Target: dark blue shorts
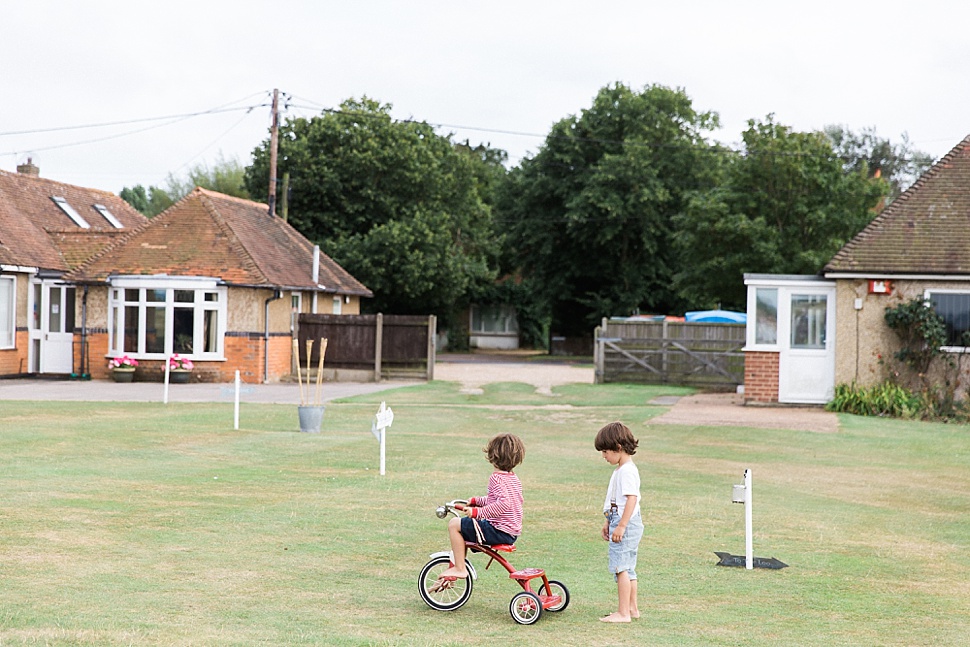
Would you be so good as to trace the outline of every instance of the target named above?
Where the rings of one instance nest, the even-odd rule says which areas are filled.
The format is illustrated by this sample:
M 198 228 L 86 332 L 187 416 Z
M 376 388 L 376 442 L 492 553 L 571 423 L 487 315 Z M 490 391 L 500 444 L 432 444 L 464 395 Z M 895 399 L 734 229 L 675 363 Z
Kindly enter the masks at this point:
M 473 524 L 477 522 L 484 538 L 484 543 L 488 545 L 505 544 L 513 544 L 517 537 L 504 532 L 493 527 L 491 523 L 484 519 L 473 519 L 469 517 L 461 517 L 461 533 L 465 540 L 476 543 L 479 542 Z

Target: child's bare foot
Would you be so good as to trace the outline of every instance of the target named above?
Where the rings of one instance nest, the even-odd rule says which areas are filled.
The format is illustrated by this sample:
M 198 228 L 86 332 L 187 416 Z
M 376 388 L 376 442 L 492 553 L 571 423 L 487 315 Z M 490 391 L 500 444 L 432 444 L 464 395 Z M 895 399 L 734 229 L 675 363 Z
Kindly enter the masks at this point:
M 640 618 L 640 612 L 637 610 L 631 610 L 631 614 L 630 615 L 632 619 L 636 619 Z
M 438 579 L 448 578 L 450 577 L 458 579 L 466 579 L 468 576 L 467 570 L 461 570 L 456 567 L 452 566 L 447 569 L 440 574 Z
M 624 616 L 615 612 L 610 614 L 599 619 L 601 622 L 618 623 L 627 623 L 631 622 L 630 616 Z

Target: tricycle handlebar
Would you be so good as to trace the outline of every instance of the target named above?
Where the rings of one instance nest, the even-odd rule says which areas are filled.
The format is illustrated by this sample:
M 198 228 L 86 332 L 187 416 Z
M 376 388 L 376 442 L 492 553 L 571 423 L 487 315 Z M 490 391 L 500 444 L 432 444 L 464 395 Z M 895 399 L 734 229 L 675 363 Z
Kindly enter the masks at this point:
M 469 504 L 467 500 L 456 499 L 446 503 L 436 509 L 436 516 L 441 519 L 446 518 L 449 513 L 455 515 L 456 517 L 460 516 L 456 510 L 455 506 L 458 504 L 465 505 Z

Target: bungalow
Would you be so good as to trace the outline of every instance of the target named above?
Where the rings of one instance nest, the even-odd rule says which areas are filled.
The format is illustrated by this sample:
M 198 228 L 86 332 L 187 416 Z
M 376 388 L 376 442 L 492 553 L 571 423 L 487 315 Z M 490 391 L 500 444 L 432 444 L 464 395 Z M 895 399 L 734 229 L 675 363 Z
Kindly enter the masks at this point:
M 950 352 L 967 352 L 958 340 L 970 327 L 970 136 L 959 143 L 837 253 L 818 276 L 745 275 L 748 292 L 748 323 L 745 362 L 745 400 L 749 402 L 823 403 L 831 399 L 835 383 L 875 384 L 885 378 L 884 360 L 898 350 L 899 342 L 884 321 L 886 309 L 919 297 L 927 300 L 946 323 Z
M 14 349 L 29 356 L 26 367 L 0 363 L 5 373 L 70 373 L 98 378 L 108 377 L 107 359 L 125 354 L 138 360 L 141 377 L 161 375 L 166 358 L 176 353 L 190 357 L 196 364 L 193 380 L 230 382 L 237 369 L 245 382 L 274 381 L 292 372 L 292 340 L 296 319 L 301 312 L 358 314 L 361 300 L 373 293 L 279 217 L 271 216 L 266 205 L 197 188 L 170 208 L 149 221 L 137 215 L 118 197 L 109 202 L 131 218 L 122 222 L 124 232 L 96 249 L 89 245 L 71 265 L 64 259 L 51 283 L 68 293 L 60 310 L 73 312 L 69 325 L 46 324 L 43 316 L 35 323 L 25 316 L 9 315 L 26 332 L 44 337 L 63 331 L 65 341 L 56 365 L 45 361 L 44 347 L 38 349 L 39 362 L 31 365 L 32 353 Z M 55 187 L 63 193 L 65 185 L 47 183 L 40 194 Z M 21 209 L 21 219 L 33 220 L 37 213 Z M 44 278 L 36 272 L 27 281 L 43 284 Z M 35 306 L 28 289 L 25 312 Z M 44 301 L 38 311 L 44 316 L 50 308 Z M 11 175 L 7 178 L 23 185 L 26 179 Z M 63 260 L 68 250 L 64 245 L 58 251 Z

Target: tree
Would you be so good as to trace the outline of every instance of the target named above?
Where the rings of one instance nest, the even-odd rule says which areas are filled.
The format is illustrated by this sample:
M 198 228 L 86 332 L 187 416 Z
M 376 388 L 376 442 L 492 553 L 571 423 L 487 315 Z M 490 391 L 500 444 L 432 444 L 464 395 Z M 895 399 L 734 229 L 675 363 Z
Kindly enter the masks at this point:
M 717 127 L 717 114 L 695 111 L 685 91 L 652 84 L 637 92 L 620 83 L 601 88 L 590 107 L 555 124 L 539 152 L 511 171 L 498 204 L 501 230 L 505 232 L 511 263 L 531 288 L 534 302 L 545 310 L 556 333 L 587 336 L 602 316 L 633 313 L 636 309 L 668 313 L 680 304 L 671 288 L 675 259 L 671 247 L 672 218 L 682 211 L 691 192 L 710 185 L 717 162 L 701 132 Z
M 289 220 L 294 226 L 375 293 L 367 309 L 400 314 L 436 314 L 446 320 L 467 303 L 470 286 L 494 279 L 494 245 L 490 209 L 483 201 L 477 176 L 485 172 L 472 154 L 458 151 L 449 137 L 439 136 L 427 122 L 394 121 L 389 114 L 391 106 L 366 98 L 346 100 L 339 109 L 310 119 L 288 119 L 279 129 L 278 174 L 290 173 Z M 254 150 L 252 166 L 246 169 L 246 184 L 254 195 L 264 195 L 269 161 L 269 139 Z
M 724 163 L 722 181 L 712 190 L 695 192 L 684 213 L 676 217 L 676 243 L 682 266 L 675 280 L 680 295 L 697 308 L 721 306 L 745 309 L 744 273 L 816 274 L 829 259 L 874 217 L 874 209 L 889 187 L 884 180 L 869 178 L 864 169 L 846 168 L 827 137 L 821 132 L 800 133 L 778 124 L 769 116 L 765 122 L 750 121 L 743 136 L 744 150 Z
M 932 156 L 911 147 L 907 133 L 901 135 L 902 143 L 897 145 L 878 136 L 874 128 L 865 128 L 858 134 L 841 125 L 829 125 L 824 128 L 825 134 L 832 142 L 837 154 L 842 160 L 846 170 L 862 172 L 868 177 L 883 177 L 890 183 L 888 201 L 893 200 L 916 181 L 933 163 Z
M 185 178 L 180 179 L 172 173 L 167 176 L 165 189 L 152 185 L 147 192 L 141 184 L 131 188 L 124 187 L 119 195 L 136 209 L 148 217 L 152 217 L 163 211 L 197 187 L 215 191 L 236 197 L 250 198 L 245 185 L 245 168 L 234 158 L 226 160 L 220 153 L 214 166 L 210 168 L 206 163 L 194 165 L 188 172 Z

